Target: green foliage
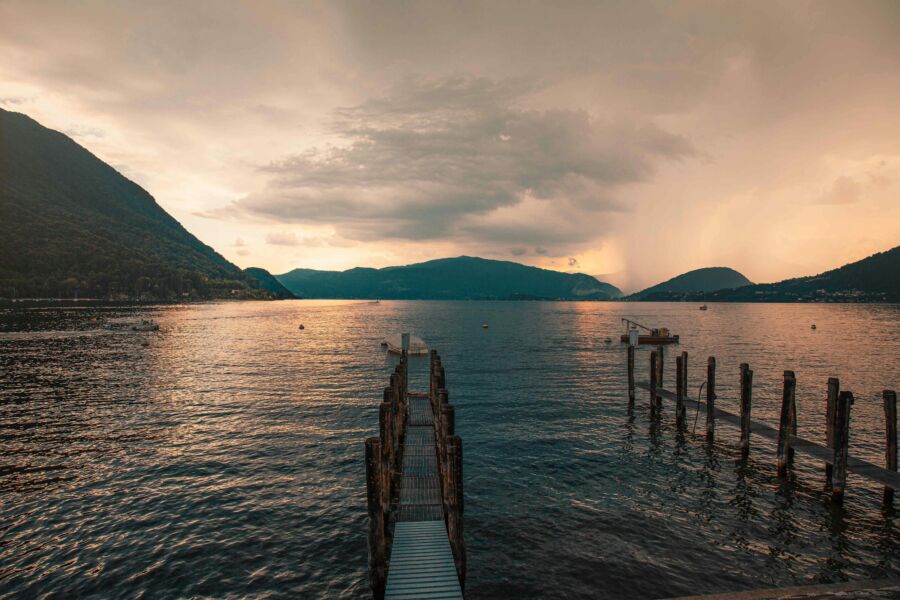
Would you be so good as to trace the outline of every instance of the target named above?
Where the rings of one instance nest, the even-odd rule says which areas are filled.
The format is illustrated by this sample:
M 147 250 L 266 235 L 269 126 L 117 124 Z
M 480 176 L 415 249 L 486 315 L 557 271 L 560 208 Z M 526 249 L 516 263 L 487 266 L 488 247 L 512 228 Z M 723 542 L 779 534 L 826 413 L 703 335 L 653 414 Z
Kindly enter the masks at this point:
M 564 273 L 522 265 L 517 263 L 462 256 L 455 258 L 440 259 L 412 265 L 379 269 L 357 268 L 342 272 L 299 269 L 277 276 L 278 280 L 297 295 L 310 298 L 456 299 L 560 299 L 607 300 L 622 295 L 617 288 L 587 275 Z
M 25 115 L 0 110 L 0 293 L 0 297 L 73 297 L 133 298 L 150 300 L 237 297 L 271 297 L 256 281 L 187 231 L 145 191 L 66 136 L 43 127 Z
M 667 301 L 685 300 L 696 301 L 746 302 L 880 302 L 895 303 L 900 302 L 900 245 L 890 250 L 873 255 L 864 259 L 818 275 L 791 279 L 775 283 L 758 284 L 707 292 L 684 292 L 662 291 L 641 299 Z
M 261 288 L 270 292 L 278 299 L 292 299 L 297 297 L 293 293 L 286 288 L 272 275 L 265 269 L 253 267 L 245 268 L 243 272 L 252 277 L 258 281 Z
M 706 292 L 741 287 L 753 283 L 737 270 L 725 267 L 709 267 L 690 271 L 631 295 L 628 299 L 635 300 L 652 299 L 663 296 L 668 297 L 679 294 L 694 292 Z

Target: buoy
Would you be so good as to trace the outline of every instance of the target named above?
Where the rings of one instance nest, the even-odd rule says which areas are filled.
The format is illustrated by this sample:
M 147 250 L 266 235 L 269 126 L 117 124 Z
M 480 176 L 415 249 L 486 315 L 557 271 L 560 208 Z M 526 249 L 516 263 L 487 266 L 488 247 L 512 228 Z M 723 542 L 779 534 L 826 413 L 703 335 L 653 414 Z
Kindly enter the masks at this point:
M 812 324 L 811 327 L 812 330 L 816 330 L 817 328 L 815 324 Z
M 299 330 L 304 330 L 305 328 L 306 327 L 302 324 L 299 325 Z

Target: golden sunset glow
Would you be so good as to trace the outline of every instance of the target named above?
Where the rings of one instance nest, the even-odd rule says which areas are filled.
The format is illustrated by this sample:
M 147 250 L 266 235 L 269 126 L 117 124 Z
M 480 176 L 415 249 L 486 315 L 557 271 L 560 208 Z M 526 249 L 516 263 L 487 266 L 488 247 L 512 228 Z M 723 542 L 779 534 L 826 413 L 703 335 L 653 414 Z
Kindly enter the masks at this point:
M 277 274 L 299 267 L 326 269 L 392 265 L 466 254 L 595 275 L 629 292 L 700 266 L 730 266 L 759 283 L 820 272 L 895 246 L 900 215 L 900 47 L 900 6 L 895 2 L 639 3 L 529 4 L 493 2 L 484 4 L 232 3 L 66 3 L 8 0 L 0 3 L 0 104 L 65 133 L 145 188 L 188 229 L 241 267 L 258 266 Z

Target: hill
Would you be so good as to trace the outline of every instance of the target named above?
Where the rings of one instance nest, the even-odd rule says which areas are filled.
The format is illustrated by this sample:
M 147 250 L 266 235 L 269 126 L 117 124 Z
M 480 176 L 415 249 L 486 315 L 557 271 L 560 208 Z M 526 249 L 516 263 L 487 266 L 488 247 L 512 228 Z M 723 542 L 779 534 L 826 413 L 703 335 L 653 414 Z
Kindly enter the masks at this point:
M 708 292 L 725 289 L 736 288 L 753 284 L 744 275 L 733 269 L 726 267 L 708 267 L 690 271 L 636 293 L 628 297 L 629 300 L 677 300 L 686 294 L 694 292 Z
M 817 275 L 792 279 L 774 283 L 752 285 L 730 290 L 722 290 L 702 295 L 691 299 L 717 301 L 821 302 L 900 302 L 900 246 Z
M 286 288 L 270 273 L 265 269 L 253 267 L 244 269 L 244 273 L 252 277 L 258 281 L 261 288 L 267 290 L 272 293 L 275 298 L 280 299 L 293 299 L 297 297 Z
M 25 115 L 0 109 L 0 297 L 69 297 L 77 292 L 81 297 L 132 298 L 149 300 L 230 297 L 272 297 L 255 280 L 195 237 L 157 204 L 151 195 L 65 135 L 44 127 Z
M 341 272 L 297 269 L 275 277 L 295 294 L 307 298 L 372 298 L 395 299 L 565 299 L 606 300 L 619 297 L 622 293 L 615 287 L 584 274 L 570 274 L 527 266 L 512 262 L 463 256 L 455 258 L 440 259 L 411 265 L 378 269 L 356 268 Z

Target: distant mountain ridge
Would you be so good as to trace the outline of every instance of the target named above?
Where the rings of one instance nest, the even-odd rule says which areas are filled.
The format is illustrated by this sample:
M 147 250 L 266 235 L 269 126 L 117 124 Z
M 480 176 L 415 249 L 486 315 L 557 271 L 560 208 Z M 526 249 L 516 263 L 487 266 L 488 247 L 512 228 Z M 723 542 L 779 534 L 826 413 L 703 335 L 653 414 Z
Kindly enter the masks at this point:
M 751 281 L 738 271 L 727 267 L 707 267 L 690 271 L 631 295 L 626 299 L 633 300 L 671 300 L 678 299 L 685 294 L 700 292 L 708 292 L 751 285 Z
M 272 297 L 259 283 L 195 237 L 156 203 L 151 195 L 64 134 L 44 127 L 26 115 L 0 109 L 0 257 L 0 297 L 52 297 L 69 296 L 144 299 L 193 299 L 229 297 Z
M 697 295 L 690 299 L 713 301 L 729 301 L 804 302 L 879 302 L 900 303 L 900 245 L 891 249 L 817 275 L 790 279 L 775 283 L 758 284 Z
M 297 296 L 286 288 L 268 271 L 264 269 L 255 267 L 250 267 L 243 270 L 245 274 L 249 275 L 258 281 L 261 288 L 267 290 L 273 294 L 276 299 L 293 299 Z
M 297 269 L 275 277 L 287 288 L 296 295 L 306 298 L 459 299 L 528 299 L 607 300 L 621 296 L 620 289 L 584 274 L 572 274 L 537 268 L 507 261 L 499 261 L 467 256 L 440 259 L 404 266 L 387 267 L 382 269 L 356 268 L 341 272 Z

